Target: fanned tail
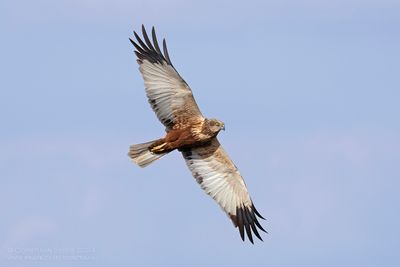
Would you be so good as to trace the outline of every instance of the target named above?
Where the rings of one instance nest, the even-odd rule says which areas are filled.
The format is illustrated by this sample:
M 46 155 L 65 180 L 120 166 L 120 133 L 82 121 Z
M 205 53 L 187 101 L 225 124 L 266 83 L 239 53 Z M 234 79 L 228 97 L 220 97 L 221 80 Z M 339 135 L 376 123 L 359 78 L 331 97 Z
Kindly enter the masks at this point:
M 164 153 L 154 153 L 149 150 L 149 147 L 157 141 L 158 140 L 154 140 L 154 141 L 149 142 L 130 146 L 129 152 L 128 155 L 132 160 L 134 162 L 139 166 L 141 167 L 145 167 L 147 166 L 156 160 L 167 154 L 168 154 L 168 152 Z

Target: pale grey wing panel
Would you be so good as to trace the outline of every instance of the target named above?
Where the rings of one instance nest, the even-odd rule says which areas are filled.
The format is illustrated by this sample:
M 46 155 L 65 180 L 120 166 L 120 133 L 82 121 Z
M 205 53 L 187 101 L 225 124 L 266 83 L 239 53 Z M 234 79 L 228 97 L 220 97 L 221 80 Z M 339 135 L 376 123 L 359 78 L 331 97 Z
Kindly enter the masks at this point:
M 244 232 L 245 230 L 249 239 L 253 243 L 252 232 L 260 239 L 262 240 L 257 230 L 257 227 L 263 231 L 264 230 L 257 220 L 257 216 L 263 218 L 255 208 L 250 197 L 243 179 L 237 168 L 222 147 L 215 137 L 212 142 L 206 146 L 188 149 L 182 152 L 188 166 L 196 180 L 204 191 L 213 198 L 228 215 L 231 219 L 236 227 L 238 227 L 242 238 L 244 241 Z
M 187 123 L 196 122 L 203 119 L 201 112 L 197 105 L 190 88 L 173 66 L 169 57 L 165 41 L 163 41 L 163 47 L 164 53 L 162 53 L 158 44 L 154 28 L 152 30 L 152 38 L 153 42 L 151 42 L 143 26 L 142 27 L 144 42 L 135 31 L 134 33 L 138 43 L 130 39 L 136 50 L 135 52 L 138 58 L 139 69 L 143 77 L 147 96 L 150 104 L 159 119 L 167 128 L 171 128 L 178 123 Z

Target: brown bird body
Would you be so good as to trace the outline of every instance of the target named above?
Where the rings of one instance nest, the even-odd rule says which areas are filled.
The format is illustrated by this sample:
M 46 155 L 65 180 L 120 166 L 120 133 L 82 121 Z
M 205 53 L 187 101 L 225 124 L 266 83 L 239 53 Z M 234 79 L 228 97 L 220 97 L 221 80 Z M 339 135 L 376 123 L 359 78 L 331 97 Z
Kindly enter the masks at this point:
M 175 127 L 167 132 L 165 137 L 155 141 L 149 148 L 150 151 L 156 154 L 170 152 L 176 149 L 183 150 L 192 147 L 196 147 L 204 145 L 217 135 L 220 129 L 220 125 L 224 125 L 223 123 L 215 119 L 211 120 L 206 119 L 196 124 L 191 125 L 184 128 Z M 210 126 L 211 123 L 214 126 Z
M 168 54 L 165 39 L 163 41 L 163 54 L 159 47 L 154 28 L 152 30 L 152 43 L 142 25 L 142 30 L 144 41 L 134 32 L 137 42 L 130 40 L 136 49 L 135 53 L 138 58 L 139 69 L 142 74 L 149 103 L 159 119 L 166 128 L 166 135 L 160 139 L 131 146 L 128 155 L 139 167 L 144 167 L 174 150 L 180 150 L 192 174 L 204 191 L 214 199 L 227 214 L 238 229 L 243 240 L 245 231 L 249 239 L 253 243 L 252 233 L 262 240 L 257 229 L 265 231 L 259 223 L 257 217 L 263 218 L 256 209 L 250 197 L 243 179 L 235 165 L 224 150 L 217 139 L 218 132 L 225 129 L 224 123 L 217 119 L 208 119 L 203 116 L 194 99 L 191 89 L 174 68 Z

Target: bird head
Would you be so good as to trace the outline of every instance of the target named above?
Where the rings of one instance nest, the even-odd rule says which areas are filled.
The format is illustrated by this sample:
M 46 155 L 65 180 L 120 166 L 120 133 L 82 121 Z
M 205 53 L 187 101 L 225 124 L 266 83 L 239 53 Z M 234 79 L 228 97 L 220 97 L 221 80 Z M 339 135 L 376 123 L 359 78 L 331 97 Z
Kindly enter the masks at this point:
M 208 122 L 209 128 L 213 133 L 217 133 L 221 130 L 225 130 L 225 124 L 221 121 L 217 119 L 209 119 Z

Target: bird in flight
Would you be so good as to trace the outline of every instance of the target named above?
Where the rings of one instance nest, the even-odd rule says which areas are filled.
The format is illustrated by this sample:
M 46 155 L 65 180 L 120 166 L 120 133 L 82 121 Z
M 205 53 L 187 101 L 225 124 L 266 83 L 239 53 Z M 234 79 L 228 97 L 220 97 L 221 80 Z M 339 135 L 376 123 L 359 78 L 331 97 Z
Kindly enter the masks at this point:
M 145 89 L 148 100 L 154 112 L 166 128 L 166 134 L 163 138 L 145 143 L 130 146 L 128 155 L 139 167 L 144 167 L 174 150 L 181 152 L 192 174 L 203 190 L 215 200 L 231 219 L 235 227 L 239 229 L 240 235 L 243 241 L 245 240 L 245 231 L 249 240 L 253 244 L 253 232 L 261 241 L 262 239 L 256 228 L 266 232 L 259 223 L 257 217 L 264 219 L 256 209 L 250 197 L 243 179 L 238 169 L 221 146 L 217 138 L 218 133 L 226 128 L 224 123 L 217 119 L 210 119 L 203 116 L 194 98 L 190 88 L 176 70 L 171 61 L 168 53 L 165 38 L 162 45 L 163 53 L 161 50 L 157 40 L 154 27 L 152 29 L 152 42 L 142 24 L 142 33 L 144 41 L 135 31 L 134 35 L 137 41 L 130 39 L 135 48 L 139 68 L 144 80 Z

